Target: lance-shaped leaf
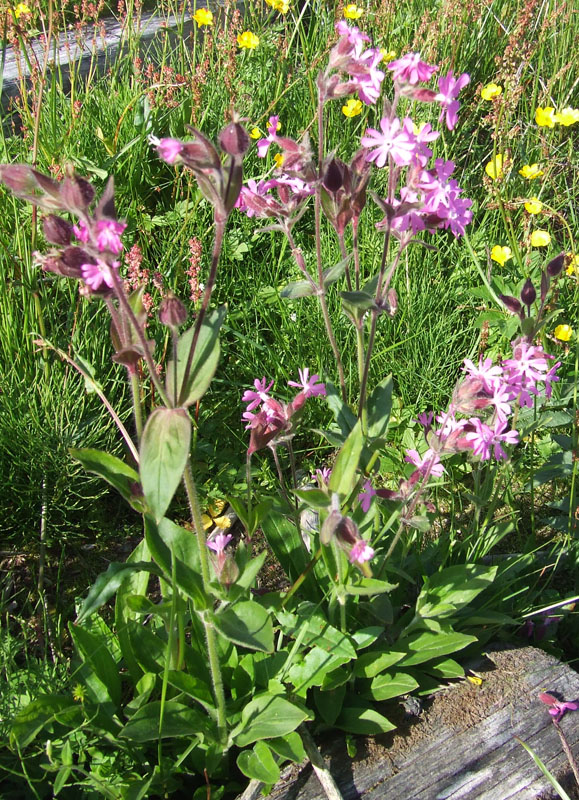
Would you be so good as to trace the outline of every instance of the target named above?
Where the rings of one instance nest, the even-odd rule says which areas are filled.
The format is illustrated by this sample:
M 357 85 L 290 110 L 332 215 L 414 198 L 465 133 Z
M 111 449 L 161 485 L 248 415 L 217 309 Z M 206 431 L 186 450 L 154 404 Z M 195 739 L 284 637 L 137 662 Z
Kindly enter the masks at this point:
M 323 273 L 323 279 L 324 287 L 327 287 L 336 281 L 345 273 L 346 266 L 353 256 L 349 255 L 332 267 L 326 269 Z
M 179 337 L 177 352 L 177 389 L 181 403 L 185 408 L 200 399 L 206 392 L 216 371 L 220 353 L 219 332 L 225 317 L 228 308 L 224 305 L 207 313 L 200 330 L 191 364 L 186 386 L 183 386 L 185 371 L 194 336 L 194 325 Z M 166 383 L 168 393 L 172 397 L 175 383 L 174 371 L 175 366 L 172 360 L 168 365 Z
M 387 376 L 374 389 L 368 400 L 368 423 L 369 427 L 368 431 L 371 438 L 380 438 L 385 437 L 387 430 L 391 412 L 392 404 L 392 376 Z
M 313 295 L 316 290 L 314 285 L 308 281 L 298 281 L 296 282 L 292 282 L 286 285 L 280 292 L 280 296 L 285 299 L 291 300 Z
M 360 420 L 358 421 L 352 430 L 337 457 L 332 472 L 330 479 L 329 486 L 330 491 L 343 495 L 349 494 L 353 488 L 364 441 Z
M 139 476 L 137 472 L 118 458 L 105 452 L 94 449 L 71 449 L 70 452 L 73 458 L 79 461 L 87 471 L 97 474 L 111 485 L 138 511 L 142 511 L 142 496 L 139 481 Z
M 185 409 L 157 408 L 150 416 L 144 429 L 140 453 L 140 468 L 141 482 L 146 501 L 157 521 L 161 520 L 171 501 L 181 479 L 189 454 L 191 431 L 191 421 Z

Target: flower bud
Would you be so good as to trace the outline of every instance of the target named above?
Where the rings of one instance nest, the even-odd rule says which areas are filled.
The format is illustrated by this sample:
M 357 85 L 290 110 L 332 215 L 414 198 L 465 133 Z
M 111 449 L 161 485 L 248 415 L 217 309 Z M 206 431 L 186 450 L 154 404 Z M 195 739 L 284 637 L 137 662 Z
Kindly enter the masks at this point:
M 73 233 L 73 227 L 69 222 L 54 214 L 50 214 L 42 219 L 44 237 L 49 243 L 61 246 L 66 246 L 70 245 Z
M 232 156 L 242 156 L 249 149 L 249 137 L 243 126 L 238 122 L 231 122 L 228 126 L 221 131 L 218 138 L 219 144 L 223 151 Z
M 520 302 L 515 298 L 511 296 L 501 295 L 499 297 L 499 298 L 510 312 L 521 316 L 522 312 L 522 308 Z
M 531 280 L 527 278 L 520 295 L 522 303 L 528 307 L 529 307 L 535 302 L 537 295 L 536 291 Z
M 546 269 L 547 273 L 550 277 L 554 277 L 558 275 L 562 270 L 564 266 L 565 262 L 565 253 L 561 253 L 551 260 L 547 265 Z
M 184 324 L 187 319 L 187 310 L 183 303 L 175 295 L 170 295 L 162 300 L 159 310 L 159 319 L 162 324 L 171 328 L 176 328 Z
M 94 197 L 95 192 L 90 182 L 74 174 L 72 174 L 64 179 L 60 187 L 60 195 L 63 207 L 71 211 L 85 211 L 91 203 Z
M 328 192 L 333 193 L 337 192 L 343 185 L 343 169 L 345 165 L 340 161 L 332 157 L 325 170 L 322 181 L 323 186 Z

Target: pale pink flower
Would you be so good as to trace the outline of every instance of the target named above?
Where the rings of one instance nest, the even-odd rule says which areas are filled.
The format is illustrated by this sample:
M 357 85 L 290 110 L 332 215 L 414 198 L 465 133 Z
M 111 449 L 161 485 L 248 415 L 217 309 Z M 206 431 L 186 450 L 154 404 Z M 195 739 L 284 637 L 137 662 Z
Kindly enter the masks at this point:
M 92 292 L 97 292 L 102 290 L 103 285 L 111 289 L 114 285 L 112 274 L 113 269 L 118 270 L 119 262 L 113 262 L 112 267 L 99 258 L 97 264 L 87 263 L 82 264 L 80 268 L 82 279 Z
M 399 82 L 414 85 L 420 82 L 425 82 L 429 80 L 439 67 L 431 66 L 420 60 L 420 53 L 409 53 L 399 59 L 392 61 L 387 65 L 387 69 L 391 71 L 393 75 L 393 79 Z
M 357 563 L 361 564 L 370 560 L 375 556 L 374 549 L 363 540 L 358 540 L 353 546 L 349 554 L 349 560 L 351 564 Z
M 116 255 L 121 253 L 123 246 L 120 237 L 126 227 L 126 223 L 119 222 L 114 220 L 106 219 L 97 220 L 96 227 L 96 241 L 97 247 L 100 252 L 109 251 Z
M 429 448 L 422 457 L 419 454 L 415 449 L 407 449 L 404 461 L 415 465 L 423 476 L 428 473 L 434 477 L 441 477 L 445 471 L 444 467 L 440 462 L 440 457 Z
M 358 494 L 358 500 L 361 506 L 364 513 L 367 513 L 371 505 L 372 499 L 377 493 L 373 488 L 370 481 L 368 479 L 363 486 L 363 491 Z
M 460 104 L 456 98 L 460 92 L 470 81 L 470 77 L 467 73 L 463 73 L 459 78 L 454 78 L 453 72 L 449 71 L 447 75 L 438 79 L 439 92 L 434 99 L 440 103 L 442 108 L 439 118 L 440 123 L 446 114 L 446 124 L 448 129 L 452 131 L 456 124 L 458 112 Z
M 372 128 L 368 128 L 361 140 L 362 145 L 370 150 L 366 156 L 366 161 L 374 161 L 379 168 L 385 167 L 389 154 L 398 166 L 408 165 L 412 163 L 416 150 L 416 137 L 402 126 L 398 117 L 391 120 L 385 117 L 380 122 L 382 133 Z
M 157 148 L 158 156 L 167 163 L 171 165 L 175 163 L 181 154 L 183 147 L 182 142 L 176 139 L 170 138 L 164 138 L 159 141 Z
M 269 118 L 267 129 L 268 133 L 267 137 L 258 141 L 257 145 L 258 157 L 264 158 L 268 151 L 271 144 L 275 142 L 277 138 L 277 132 L 279 117 L 277 116 L 273 116 Z

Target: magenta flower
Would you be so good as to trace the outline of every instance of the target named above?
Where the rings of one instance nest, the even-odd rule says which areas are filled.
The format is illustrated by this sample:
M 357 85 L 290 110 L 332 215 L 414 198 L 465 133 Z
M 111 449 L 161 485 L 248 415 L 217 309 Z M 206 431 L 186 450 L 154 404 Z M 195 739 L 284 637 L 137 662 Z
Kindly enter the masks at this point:
M 429 80 L 439 67 L 431 66 L 420 60 L 420 53 L 409 53 L 401 58 L 390 62 L 387 67 L 393 74 L 393 79 L 399 82 L 414 85 L 420 82 L 425 82 Z
M 309 368 L 299 369 L 299 374 L 300 382 L 288 381 L 289 386 L 300 388 L 303 392 L 305 396 L 305 399 L 316 396 L 326 395 L 325 385 L 322 383 L 317 383 L 319 380 L 319 375 L 315 374 L 309 377 Z
M 255 391 L 251 390 L 246 390 L 242 397 L 242 402 L 248 403 L 247 409 L 248 413 L 252 411 L 263 402 L 267 401 L 269 398 L 268 392 L 272 388 L 274 381 L 272 380 L 266 387 L 267 380 L 264 376 L 261 380 L 255 378 L 254 383 Z
M 554 357 L 544 352 L 541 346 L 530 345 L 524 341 L 520 341 L 513 347 L 513 359 L 507 359 L 503 360 L 504 375 L 513 399 L 518 397 L 520 406 L 532 407 L 533 403 L 531 395 L 538 395 L 537 382 L 542 381 L 547 382 L 547 375 L 549 375 L 548 384 L 550 389 L 550 384 L 554 379 L 552 373 L 555 368 L 548 370 L 548 359 L 553 359 Z
M 558 723 L 567 710 L 573 711 L 579 709 L 579 702 L 575 701 L 567 701 L 565 702 L 557 700 L 553 695 L 544 692 L 539 694 L 539 699 L 544 703 L 550 706 L 548 710 L 553 719 L 554 722 Z
M 445 470 L 443 466 L 440 462 L 440 457 L 429 448 L 422 458 L 417 451 L 413 449 L 408 449 L 404 460 L 415 465 L 422 476 L 426 475 L 427 471 L 434 477 L 441 477 Z
M 458 79 L 454 78 L 452 71 L 448 71 L 447 75 L 438 79 L 439 92 L 434 99 L 440 103 L 442 107 L 438 122 L 441 122 L 446 113 L 446 125 L 449 130 L 453 130 L 457 121 L 460 104 L 456 98 L 460 92 L 470 81 L 470 77 L 467 73 L 463 73 Z
M 356 563 L 360 564 L 371 560 L 375 554 L 373 548 L 366 543 L 365 541 L 360 539 L 353 546 L 349 554 L 349 560 L 352 564 Z
M 218 555 L 222 553 L 229 542 L 232 540 L 233 536 L 230 534 L 217 533 L 212 539 L 207 540 L 206 546 L 218 554 Z
M 88 243 L 90 237 L 90 233 L 88 228 L 86 224 L 83 220 L 79 220 L 78 225 L 73 225 L 73 230 L 75 237 L 84 243 Z
M 176 139 L 170 138 L 162 138 L 157 145 L 157 150 L 159 157 L 167 163 L 171 165 L 175 163 L 182 152 L 183 146 L 182 142 Z
M 276 142 L 279 117 L 277 116 L 273 116 L 269 118 L 267 129 L 269 135 L 265 138 L 258 141 L 257 146 L 258 155 L 261 159 L 265 157 L 272 143 Z
M 113 269 L 118 271 L 119 264 L 118 260 L 110 266 L 99 258 L 96 264 L 89 263 L 85 263 L 80 266 L 81 274 L 82 279 L 92 292 L 102 291 L 103 285 L 111 290 L 115 284 L 112 275 Z
M 96 242 L 98 250 L 101 252 L 108 250 L 118 256 L 121 252 L 123 247 L 120 237 L 126 227 L 126 223 L 123 223 L 108 219 L 102 219 L 97 221 L 96 226 Z
M 481 380 L 486 391 L 491 392 L 496 386 L 500 384 L 500 380 L 503 372 L 502 367 L 493 365 L 492 359 L 488 358 L 484 359 L 480 356 L 478 368 L 470 359 L 464 359 L 464 366 L 463 371 L 473 378 L 477 378 Z
M 416 422 L 425 428 L 430 428 L 432 424 L 434 416 L 433 412 L 422 412 L 417 415 Z
M 324 467 L 321 469 L 316 469 L 312 477 L 313 478 L 318 480 L 319 486 L 328 486 L 332 471 L 330 467 Z
M 398 166 L 408 165 L 412 163 L 417 149 L 416 137 L 405 128 L 402 128 L 400 120 L 396 117 L 392 121 L 385 117 L 380 122 L 382 133 L 372 128 L 368 128 L 361 141 L 362 145 L 367 148 L 376 148 L 369 151 L 366 156 L 366 161 L 374 161 L 379 168 L 386 166 L 389 154 Z
M 356 89 L 358 93 L 360 100 L 367 105 L 372 105 L 377 101 L 380 95 L 382 81 L 384 80 L 385 74 L 377 68 L 383 57 L 379 49 L 369 49 L 361 55 L 359 59 L 350 61 L 346 67 L 346 69 L 356 85 Z
M 341 38 L 334 49 L 337 51 L 336 56 L 343 58 L 344 56 L 351 57 L 359 57 L 362 53 L 365 43 L 370 42 L 370 37 L 363 33 L 355 26 L 349 26 L 345 20 L 340 20 L 336 25 L 336 29 Z M 334 67 L 331 56 L 330 62 L 330 66 Z
M 364 513 L 367 513 L 371 505 L 372 500 L 373 496 L 377 494 L 376 490 L 374 490 L 371 484 L 370 480 L 367 480 L 364 485 L 362 492 L 358 494 L 358 500 L 361 506 Z
M 415 133 L 415 126 L 413 120 L 409 117 L 404 118 L 403 125 L 408 134 L 414 138 L 416 143 L 415 158 L 415 162 L 424 168 L 432 155 L 432 151 L 426 144 L 440 137 L 440 132 L 434 131 L 429 122 L 422 125 L 419 130 Z
M 561 366 L 561 362 L 557 362 L 546 374 L 544 377 L 545 389 L 545 397 L 550 398 L 552 394 L 552 383 L 560 381 L 560 377 L 556 375 L 556 370 Z

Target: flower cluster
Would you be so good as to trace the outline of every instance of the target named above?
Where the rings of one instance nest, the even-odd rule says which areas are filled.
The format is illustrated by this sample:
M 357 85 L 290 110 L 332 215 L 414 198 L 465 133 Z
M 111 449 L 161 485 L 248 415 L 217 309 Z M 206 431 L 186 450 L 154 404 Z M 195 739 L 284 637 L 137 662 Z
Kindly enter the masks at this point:
M 360 100 L 367 105 L 373 104 L 378 100 L 385 75 L 378 67 L 383 58 L 383 52 L 378 48 L 366 48 L 366 44 L 370 42 L 370 38 L 355 26 L 351 27 L 343 19 L 335 25 L 340 38 L 331 51 L 327 69 L 318 79 L 318 85 L 321 91 L 323 101 L 333 98 L 343 97 L 357 92 Z M 348 81 L 341 81 L 340 73 L 347 73 Z
M 247 423 L 246 428 L 251 431 L 248 451 L 249 455 L 267 446 L 273 447 L 293 437 L 307 398 L 326 395 L 325 385 L 320 382 L 317 374 L 310 376 L 308 368 L 299 369 L 299 382 L 289 381 L 287 385 L 300 389 L 291 402 L 286 404 L 275 399 L 269 393 L 274 384 L 272 380 L 268 385 L 266 377 L 254 380 L 254 388 L 246 390 L 241 400 L 248 405 L 242 417 Z
M 537 107 L 535 114 L 535 120 L 538 126 L 545 127 L 554 128 L 556 123 L 567 127 L 579 123 L 579 109 L 568 107 L 563 108 L 560 112 L 556 112 L 554 106 Z

